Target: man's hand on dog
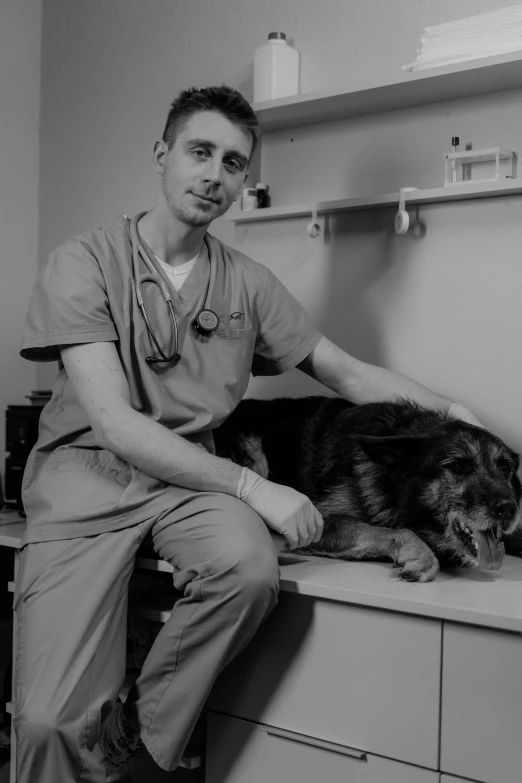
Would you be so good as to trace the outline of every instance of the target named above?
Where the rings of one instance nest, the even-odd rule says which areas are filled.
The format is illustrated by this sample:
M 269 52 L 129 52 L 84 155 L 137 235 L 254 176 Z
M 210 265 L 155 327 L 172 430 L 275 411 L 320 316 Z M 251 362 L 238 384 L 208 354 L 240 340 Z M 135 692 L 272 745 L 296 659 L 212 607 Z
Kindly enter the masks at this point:
M 237 496 L 257 512 L 269 527 L 286 538 L 290 550 L 307 546 L 318 541 L 321 537 L 323 529 L 323 520 L 321 515 L 312 503 L 309 498 L 292 488 L 266 480 L 247 468 L 244 468 L 238 485 Z
M 453 403 L 450 407 L 448 411 L 449 415 L 454 418 L 482 428 L 484 429 L 484 426 L 471 411 L 460 403 Z

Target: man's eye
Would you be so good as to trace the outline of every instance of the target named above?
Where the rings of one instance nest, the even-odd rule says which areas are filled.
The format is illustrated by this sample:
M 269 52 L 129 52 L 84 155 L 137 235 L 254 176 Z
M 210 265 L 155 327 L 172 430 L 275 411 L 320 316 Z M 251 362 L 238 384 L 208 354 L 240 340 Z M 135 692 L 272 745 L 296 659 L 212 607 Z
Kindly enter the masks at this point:
M 240 165 L 238 161 L 234 159 L 228 159 L 226 160 L 225 161 L 225 166 L 232 171 L 236 171 L 240 170 Z
M 208 156 L 208 155 L 207 151 L 201 148 L 197 148 L 193 150 L 193 154 L 197 157 L 203 158 Z

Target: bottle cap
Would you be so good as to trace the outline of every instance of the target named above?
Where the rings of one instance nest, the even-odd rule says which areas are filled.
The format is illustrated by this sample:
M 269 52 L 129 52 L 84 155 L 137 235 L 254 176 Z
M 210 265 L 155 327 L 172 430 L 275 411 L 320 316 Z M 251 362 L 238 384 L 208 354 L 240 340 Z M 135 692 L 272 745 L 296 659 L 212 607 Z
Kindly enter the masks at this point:
M 286 41 L 286 34 L 281 32 L 273 32 L 268 35 L 268 40 L 282 40 Z
M 452 146 L 458 146 L 460 141 L 458 136 L 454 136 L 456 137 L 452 137 Z
M 256 185 L 256 190 L 260 190 L 261 189 L 265 190 L 269 188 L 268 187 L 265 183 L 259 182 Z

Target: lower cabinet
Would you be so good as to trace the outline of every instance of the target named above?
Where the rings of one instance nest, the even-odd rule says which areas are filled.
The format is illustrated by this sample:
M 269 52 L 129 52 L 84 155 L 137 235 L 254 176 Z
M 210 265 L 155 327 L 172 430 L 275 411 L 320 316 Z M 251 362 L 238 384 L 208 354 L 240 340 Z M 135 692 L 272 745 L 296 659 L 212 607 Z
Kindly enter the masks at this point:
M 522 634 L 467 626 L 446 622 L 444 625 L 442 683 L 441 757 L 440 768 L 444 772 L 458 777 L 446 779 L 457 782 L 461 778 L 482 783 L 522 783 Z
M 207 716 L 208 721 L 206 763 L 206 783 L 439 783 L 439 773 L 411 765 L 367 753 L 342 745 L 233 717 L 210 711 Z
M 208 700 L 209 718 L 207 746 L 206 783 L 446 783 L 522 783 L 522 633 L 410 615 L 283 592 L 278 608 L 257 632 L 255 644 L 248 646 L 219 677 Z M 512 600 L 518 606 L 519 594 L 513 594 Z
M 361 748 L 372 754 L 422 768 L 438 769 L 438 748 L 442 625 L 440 621 L 282 592 L 277 609 L 260 628 L 253 643 L 231 663 L 219 677 L 210 695 L 208 707 L 213 711 L 312 737 L 319 737 L 342 746 Z

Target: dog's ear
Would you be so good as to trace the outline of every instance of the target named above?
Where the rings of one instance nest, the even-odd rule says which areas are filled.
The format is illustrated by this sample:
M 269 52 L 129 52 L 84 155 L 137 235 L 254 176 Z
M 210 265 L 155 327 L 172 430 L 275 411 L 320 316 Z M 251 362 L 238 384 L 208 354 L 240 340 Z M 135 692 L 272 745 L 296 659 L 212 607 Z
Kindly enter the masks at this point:
M 354 438 L 358 443 L 368 458 L 382 465 L 388 466 L 392 466 L 419 458 L 420 454 L 426 446 L 428 441 L 428 437 L 421 435 L 417 436 L 413 435 L 395 436 L 369 436 L 359 435 Z

